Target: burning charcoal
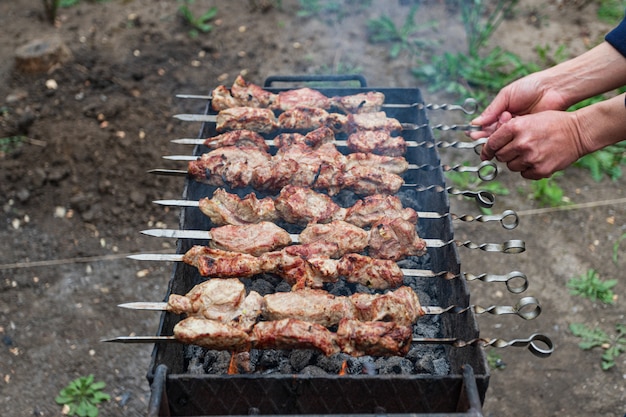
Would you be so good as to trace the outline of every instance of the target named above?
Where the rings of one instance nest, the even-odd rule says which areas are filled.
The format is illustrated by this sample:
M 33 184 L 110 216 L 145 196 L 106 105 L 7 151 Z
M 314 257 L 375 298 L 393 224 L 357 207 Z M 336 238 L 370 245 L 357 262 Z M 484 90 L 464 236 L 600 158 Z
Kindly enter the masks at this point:
M 448 361 L 444 358 L 438 358 L 433 360 L 433 364 L 434 372 L 432 372 L 436 375 L 447 375 L 450 371 L 450 367 Z
M 410 360 L 402 357 L 393 356 L 388 358 L 380 358 L 375 362 L 378 370 L 379 374 L 413 374 L 413 366 Z
M 325 376 L 328 374 L 324 370 L 314 365 L 309 365 L 300 371 L 300 374 L 304 375 L 317 376 Z
M 281 362 L 283 358 L 280 351 L 274 350 L 260 350 L 259 353 L 259 357 L 257 361 L 257 367 L 262 370 L 274 368 L 278 367 Z
M 294 350 L 290 356 L 290 363 L 293 368 L 296 372 L 300 372 L 302 370 L 307 366 L 313 362 L 315 353 L 315 351 L 306 349 L 308 350 Z
M 250 286 L 250 290 L 258 292 L 262 296 L 273 293 L 275 285 L 271 283 L 264 279 L 256 279 L 251 281 Z
M 341 370 L 343 363 L 348 360 L 349 356 L 344 354 L 339 354 L 328 357 L 320 354 L 317 358 L 316 364 L 317 366 L 330 374 L 339 374 Z

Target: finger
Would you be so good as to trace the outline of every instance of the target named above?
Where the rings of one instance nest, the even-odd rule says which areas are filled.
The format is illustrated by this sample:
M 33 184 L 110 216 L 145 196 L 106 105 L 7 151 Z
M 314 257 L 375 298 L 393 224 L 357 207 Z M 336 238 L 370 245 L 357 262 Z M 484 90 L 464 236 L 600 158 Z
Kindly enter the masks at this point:
M 511 142 L 514 138 L 514 132 L 509 128 L 507 124 L 504 124 L 490 136 L 487 142 L 483 146 L 481 152 L 481 160 L 490 160 L 494 158 L 496 154 L 506 145 Z M 500 154 L 501 159 L 507 155 Z

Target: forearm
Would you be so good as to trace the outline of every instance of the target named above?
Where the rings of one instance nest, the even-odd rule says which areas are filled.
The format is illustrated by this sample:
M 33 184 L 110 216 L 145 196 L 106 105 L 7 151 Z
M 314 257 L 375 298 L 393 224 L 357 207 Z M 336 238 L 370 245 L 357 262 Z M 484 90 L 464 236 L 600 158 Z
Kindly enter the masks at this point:
M 587 98 L 613 90 L 626 84 L 626 58 L 606 41 L 579 56 L 538 73 L 542 80 L 544 87 L 558 91 L 568 105 L 573 105 Z
M 580 140 L 580 152 L 584 155 L 621 141 L 626 140 L 626 114 L 625 95 L 623 94 L 612 98 L 580 109 L 573 113 Z

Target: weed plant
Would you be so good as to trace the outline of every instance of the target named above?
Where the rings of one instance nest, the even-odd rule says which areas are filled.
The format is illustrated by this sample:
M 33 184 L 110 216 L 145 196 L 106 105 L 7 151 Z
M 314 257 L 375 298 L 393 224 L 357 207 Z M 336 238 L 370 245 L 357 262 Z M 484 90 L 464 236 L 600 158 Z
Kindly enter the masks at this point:
M 369 41 L 372 43 L 391 43 L 389 54 L 391 58 L 396 58 L 401 52 L 406 51 L 413 57 L 417 56 L 427 48 L 432 49 L 437 43 L 429 38 L 424 38 L 417 35 L 421 32 L 436 24 L 432 22 L 424 26 L 418 26 L 415 22 L 415 16 L 418 10 L 418 5 L 413 5 L 406 17 L 402 27 L 397 27 L 394 22 L 388 15 L 384 15 L 378 18 L 370 19 L 367 23 Z
M 579 347 L 584 350 L 589 350 L 599 346 L 604 349 L 601 365 L 602 369 L 606 371 L 615 366 L 615 360 L 622 353 L 626 351 L 626 325 L 619 323 L 615 325 L 616 334 L 612 336 L 610 336 L 599 328 L 592 328 L 580 323 L 571 323 L 570 330 L 574 335 L 583 339 L 579 344 Z
M 61 390 L 59 394 L 54 400 L 59 404 L 68 406 L 67 415 L 83 417 L 97 417 L 99 413 L 98 406 L 101 402 L 110 401 L 110 396 L 102 391 L 105 386 L 105 382 L 95 382 L 93 374 L 85 377 L 80 377 L 74 380 Z
M 207 33 L 213 30 L 213 26 L 209 23 L 217 14 L 218 10 L 216 6 L 211 7 L 205 12 L 199 15 L 197 15 L 192 11 L 190 6 L 194 3 L 194 0 L 179 0 L 179 6 L 178 10 L 187 24 L 191 26 L 191 28 L 188 33 L 190 37 L 194 38 L 198 37 L 200 32 Z
M 592 301 L 600 301 L 606 304 L 614 304 L 615 300 L 615 296 L 612 289 L 617 283 L 617 279 L 613 279 L 604 281 L 600 278 L 597 272 L 593 269 L 589 269 L 586 274 L 584 274 L 576 278 L 572 278 L 567 282 L 567 286 L 569 289 L 571 294 L 590 299 Z
M 308 18 L 318 18 L 328 24 L 333 24 L 342 22 L 347 16 L 360 13 L 371 6 L 371 0 L 299 0 L 299 9 L 296 16 Z

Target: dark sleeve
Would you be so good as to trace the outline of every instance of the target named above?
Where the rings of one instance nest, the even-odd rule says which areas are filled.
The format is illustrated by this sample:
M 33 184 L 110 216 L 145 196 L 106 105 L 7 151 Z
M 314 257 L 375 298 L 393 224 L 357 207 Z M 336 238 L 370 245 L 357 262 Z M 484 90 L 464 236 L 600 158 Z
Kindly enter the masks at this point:
M 626 57 L 626 18 L 624 18 L 618 26 L 611 31 L 606 35 L 605 40 L 621 53 L 622 55 Z

